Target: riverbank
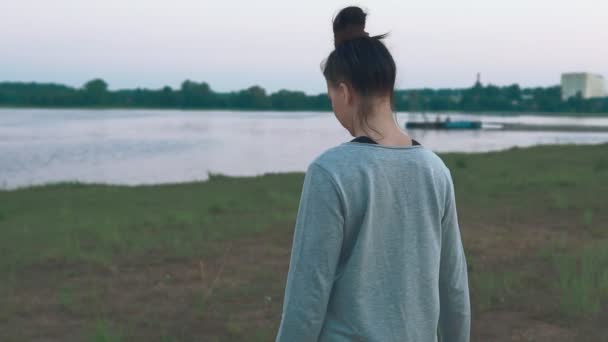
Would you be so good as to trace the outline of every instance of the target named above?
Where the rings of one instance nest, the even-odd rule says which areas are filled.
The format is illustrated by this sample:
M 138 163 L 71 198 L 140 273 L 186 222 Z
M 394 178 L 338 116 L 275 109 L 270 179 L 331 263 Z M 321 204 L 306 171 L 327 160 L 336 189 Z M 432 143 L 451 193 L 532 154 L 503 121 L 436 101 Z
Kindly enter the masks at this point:
M 293 228 L 303 177 L 301 172 L 241 178 L 214 175 L 206 182 L 131 187 L 99 185 L 57 184 L 0 192 L 0 277 L 0 340 L 31 340 L 43 337 L 58 340 L 146 340 L 271 341 L 278 325 Z M 461 229 L 468 262 L 473 310 L 473 341 L 601 341 L 608 331 L 602 318 L 608 315 L 608 173 L 608 144 L 581 146 L 543 146 L 480 154 L 441 153 L 454 178 Z

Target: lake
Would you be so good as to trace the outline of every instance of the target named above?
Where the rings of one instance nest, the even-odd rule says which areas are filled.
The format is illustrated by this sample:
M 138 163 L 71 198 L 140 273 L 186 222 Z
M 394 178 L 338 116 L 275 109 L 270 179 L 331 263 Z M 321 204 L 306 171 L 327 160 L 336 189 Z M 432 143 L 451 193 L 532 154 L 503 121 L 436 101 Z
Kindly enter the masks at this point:
M 0 187 L 9 189 L 23 186 L 62 181 L 96 182 L 133 185 L 205 180 L 209 172 L 231 175 L 257 175 L 270 172 L 304 171 L 312 159 L 325 150 L 352 138 L 330 112 L 266 112 L 220 111 L 141 110 L 26 109 L 0 109 Z M 408 133 L 423 145 L 437 152 L 476 152 L 491 151 L 542 144 L 592 144 L 608 142 L 608 132 L 595 133 L 583 132 L 550 132 L 486 130 L 474 131 L 435 131 L 413 130 Z M 608 126 L 608 118 L 588 117 L 551 117 L 530 115 L 508 116 L 449 114 L 452 120 L 472 118 L 501 123 L 511 123 Z M 422 115 L 414 113 L 398 113 L 397 118 L 401 128 L 408 119 L 422 120 Z M 428 119 L 435 120 L 435 115 L 427 114 Z

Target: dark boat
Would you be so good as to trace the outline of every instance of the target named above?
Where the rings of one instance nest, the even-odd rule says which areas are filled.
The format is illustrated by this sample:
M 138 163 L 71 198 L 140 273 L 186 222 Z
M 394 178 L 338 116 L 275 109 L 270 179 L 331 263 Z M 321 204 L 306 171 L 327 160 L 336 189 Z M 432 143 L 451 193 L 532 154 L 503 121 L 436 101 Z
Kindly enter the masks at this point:
M 417 129 L 454 129 L 458 130 L 463 129 L 481 129 L 482 125 L 481 121 L 471 121 L 465 120 L 459 121 L 455 121 L 445 120 L 447 121 L 433 122 L 429 121 L 419 122 L 406 122 L 406 128 Z

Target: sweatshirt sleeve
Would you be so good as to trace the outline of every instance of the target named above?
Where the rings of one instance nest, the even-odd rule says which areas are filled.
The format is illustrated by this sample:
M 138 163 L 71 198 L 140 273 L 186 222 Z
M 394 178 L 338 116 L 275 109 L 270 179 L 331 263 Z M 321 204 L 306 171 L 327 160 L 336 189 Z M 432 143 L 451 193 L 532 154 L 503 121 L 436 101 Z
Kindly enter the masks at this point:
M 328 302 L 342 245 L 344 218 L 340 193 L 330 175 L 320 166 L 313 163 L 309 167 L 305 176 L 295 227 L 291 256 L 285 291 L 281 321 L 276 340 L 293 342 L 302 341 L 317 341 L 324 321 Z
M 459 228 L 452 177 L 448 170 L 448 177 L 445 208 L 442 220 L 442 234 L 439 281 L 440 303 L 439 331 L 442 342 L 468 342 L 470 338 L 470 306 L 467 265 Z

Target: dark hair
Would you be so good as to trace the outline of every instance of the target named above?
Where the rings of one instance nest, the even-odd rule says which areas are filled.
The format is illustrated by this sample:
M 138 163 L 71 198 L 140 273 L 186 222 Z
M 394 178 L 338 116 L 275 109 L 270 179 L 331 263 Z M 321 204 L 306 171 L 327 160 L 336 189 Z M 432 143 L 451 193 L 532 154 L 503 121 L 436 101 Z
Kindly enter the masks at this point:
M 392 95 L 394 88 L 396 69 L 395 63 L 389 51 L 381 40 L 387 36 L 387 34 L 370 37 L 365 31 L 366 14 L 361 8 L 351 6 L 341 10 L 333 21 L 333 28 L 335 43 L 335 48 L 329 55 L 323 65 L 323 73 L 327 81 L 335 85 L 341 82 L 349 83 L 361 96 L 376 95 Z
M 390 96 L 392 102 L 396 73 L 396 66 L 392 56 L 382 41 L 388 34 L 370 36 L 365 32 L 366 14 L 361 8 L 352 6 L 342 9 L 333 20 L 333 27 L 335 48 L 329 55 L 322 66 L 324 78 L 332 85 L 337 85 L 341 82 L 347 83 L 364 98 L 371 96 Z M 362 110 L 362 115 L 366 118 L 367 108 Z

